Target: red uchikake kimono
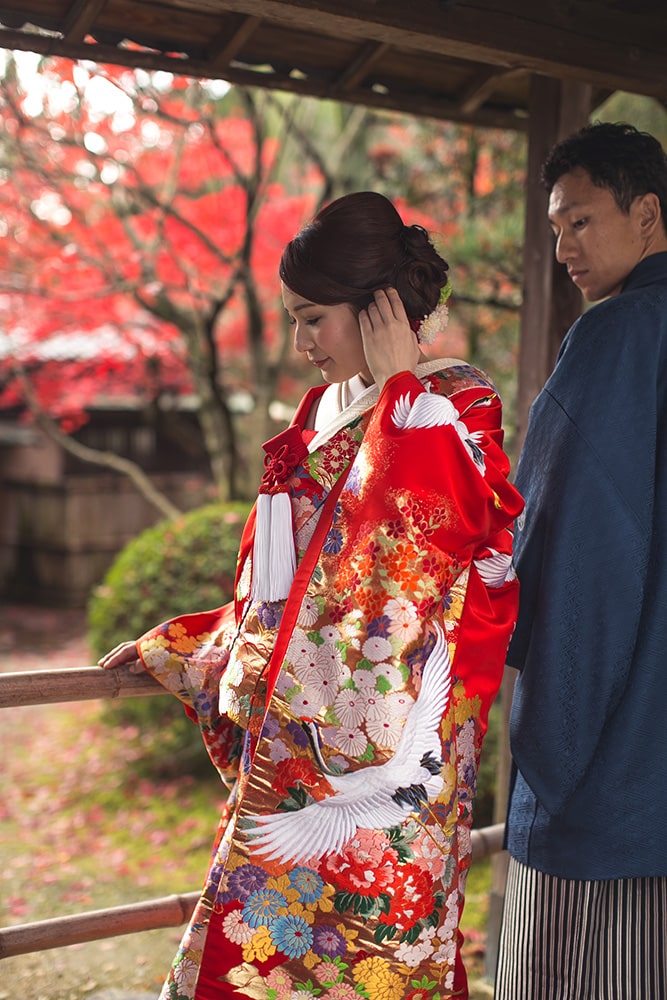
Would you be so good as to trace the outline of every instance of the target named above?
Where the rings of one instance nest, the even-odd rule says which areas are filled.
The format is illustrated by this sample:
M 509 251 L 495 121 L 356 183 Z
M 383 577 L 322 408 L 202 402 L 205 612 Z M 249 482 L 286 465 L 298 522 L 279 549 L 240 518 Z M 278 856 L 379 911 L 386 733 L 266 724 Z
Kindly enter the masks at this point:
M 204 889 L 161 994 L 162 1000 L 208 1000 L 231 997 L 309 1000 L 437 1000 L 468 995 L 459 928 L 471 851 L 470 832 L 479 758 L 489 710 L 501 680 L 506 650 L 517 612 L 518 586 L 511 564 L 511 525 L 522 508 L 521 498 L 508 481 L 509 462 L 502 450 L 501 403 L 486 375 L 462 362 L 439 360 L 391 378 L 377 399 L 377 387 L 365 391 L 314 436 L 301 430 L 314 398 L 337 387 L 319 387 L 306 394 L 291 427 L 267 444 L 264 499 L 287 498 L 297 565 L 287 599 L 264 599 L 268 580 L 253 579 L 253 562 L 261 563 L 263 575 L 284 570 L 278 524 L 250 516 L 241 545 L 234 605 L 168 621 L 143 636 L 138 645 L 146 669 L 181 700 L 200 727 L 210 755 L 232 791 L 219 828 Z

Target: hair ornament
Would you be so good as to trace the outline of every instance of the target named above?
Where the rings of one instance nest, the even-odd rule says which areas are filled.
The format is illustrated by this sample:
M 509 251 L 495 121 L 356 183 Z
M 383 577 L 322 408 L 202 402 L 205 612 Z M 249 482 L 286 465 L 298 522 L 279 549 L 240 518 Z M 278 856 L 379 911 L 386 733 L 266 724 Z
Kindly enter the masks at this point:
M 446 303 L 452 292 L 451 282 L 448 278 L 446 285 L 441 290 L 438 304 L 432 312 L 424 317 L 416 328 L 417 341 L 421 344 L 429 345 L 433 343 L 437 335 L 445 330 L 449 317 L 449 311 Z

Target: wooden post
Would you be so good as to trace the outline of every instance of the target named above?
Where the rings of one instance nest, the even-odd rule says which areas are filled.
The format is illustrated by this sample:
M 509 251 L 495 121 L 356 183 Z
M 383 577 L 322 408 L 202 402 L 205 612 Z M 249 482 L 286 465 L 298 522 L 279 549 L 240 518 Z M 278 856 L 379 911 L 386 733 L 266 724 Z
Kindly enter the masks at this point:
M 524 249 L 524 283 L 521 325 L 517 403 L 517 433 L 515 447 L 518 454 L 526 432 L 530 406 L 548 378 L 564 335 L 581 312 L 582 303 L 580 294 L 567 275 L 566 269 L 555 261 L 553 241 L 550 235 L 547 220 L 548 197 L 540 182 L 540 169 L 553 144 L 588 123 L 592 101 L 592 86 L 573 81 L 534 76 L 531 81 Z M 493 981 L 495 976 L 508 858 L 504 851 L 493 856 L 487 927 L 486 976 Z M 514 678 L 507 669 L 501 692 L 502 718 L 496 777 L 494 820 L 501 823 L 506 813 L 510 769 L 509 718 Z
M 527 170 L 523 265 L 523 292 L 521 313 L 517 402 L 517 426 L 516 455 L 525 436 L 529 407 L 546 379 L 549 363 L 549 344 L 550 310 L 553 276 L 553 246 L 549 236 L 547 221 L 547 196 L 540 183 L 539 174 L 541 166 L 557 135 L 560 94 L 560 82 L 554 79 L 534 76 L 531 81 L 529 105 L 529 132 Z
M 582 310 L 581 296 L 568 277 L 565 268 L 555 262 L 553 242 L 549 234 L 547 219 L 548 197 L 540 182 L 540 168 L 551 148 L 558 141 L 587 123 L 591 108 L 592 92 L 590 85 L 535 76 L 531 80 L 529 112 L 530 116 L 526 191 L 523 279 L 517 406 L 517 454 L 525 436 L 530 406 L 551 372 L 562 338 Z

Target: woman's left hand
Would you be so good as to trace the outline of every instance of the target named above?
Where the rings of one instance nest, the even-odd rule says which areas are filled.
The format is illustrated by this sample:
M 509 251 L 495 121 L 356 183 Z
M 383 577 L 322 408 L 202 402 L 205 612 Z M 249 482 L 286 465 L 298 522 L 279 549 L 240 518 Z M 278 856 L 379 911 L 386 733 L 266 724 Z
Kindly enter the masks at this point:
M 403 303 L 397 291 L 392 287 L 375 292 L 373 303 L 359 313 L 359 322 L 365 354 L 369 369 L 380 391 L 388 379 L 402 371 L 414 371 L 422 355 L 416 336 L 410 327 Z
M 111 669 L 123 665 L 130 664 L 130 672 L 135 673 L 143 672 L 143 665 L 138 652 L 136 641 L 127 641 L 119 644 L 110 651 L 102 656 L 98 661 L 98 665 L 104 669 Z

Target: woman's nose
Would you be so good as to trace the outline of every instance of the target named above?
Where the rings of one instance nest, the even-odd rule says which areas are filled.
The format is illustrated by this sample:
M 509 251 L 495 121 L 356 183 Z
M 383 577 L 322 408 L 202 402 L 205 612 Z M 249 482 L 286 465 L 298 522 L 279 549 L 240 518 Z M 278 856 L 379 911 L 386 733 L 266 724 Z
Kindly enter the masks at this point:
M 294 345 L 296 350 L 302 353 L 308 351 L 313 345 L 312 337 L 309 332 L 308 328 L 305 324 L 301 324 L 297 322 L 294 331 Z

